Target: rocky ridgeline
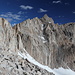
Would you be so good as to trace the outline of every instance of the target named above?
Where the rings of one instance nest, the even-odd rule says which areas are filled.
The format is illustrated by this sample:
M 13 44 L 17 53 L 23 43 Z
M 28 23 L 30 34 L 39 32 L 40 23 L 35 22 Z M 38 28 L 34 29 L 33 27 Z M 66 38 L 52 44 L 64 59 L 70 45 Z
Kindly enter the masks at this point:
M 2 18 L 0 18 L 0 75 L 52 75 L 52 74 L 41 68 L 31 63 L 27 60 L 22 59 L 19 55 L 18 57 L 18 52 L 21 51 L 21 53 L 24 47 L 30 55 L 41 64 L 49 66 L 51 68 L 57 68 L 61 67 L 68 68 L 68 67 L 73 70 L 75 70 L 75 23 L 69 23 L 62 25 L 54 24 L 54 22 L 52 18 L 50 18 L 46 15 L 40 19 L 38 18 L 29 19 L 18 24 L 13 27 L 4 19 Z

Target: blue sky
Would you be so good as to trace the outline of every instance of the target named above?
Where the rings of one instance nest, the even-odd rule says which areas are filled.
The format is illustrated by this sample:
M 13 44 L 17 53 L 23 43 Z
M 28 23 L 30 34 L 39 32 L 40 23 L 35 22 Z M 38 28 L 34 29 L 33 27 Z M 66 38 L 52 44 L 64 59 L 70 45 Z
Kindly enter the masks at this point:
M 35 17 L 36 17 L 40 18 L 44 16 L 44 14 L 47 14 L 48 16 L 53 18 L 56 24 L 57 23 L 62 24 L 70 22 L 75 22 L 75 0 L 1 0 L 0 3 L 0 17 L 6 18 L 11 24 L 16 24 L 21 22 L 25 20 L 30 18 L 31 19 Z

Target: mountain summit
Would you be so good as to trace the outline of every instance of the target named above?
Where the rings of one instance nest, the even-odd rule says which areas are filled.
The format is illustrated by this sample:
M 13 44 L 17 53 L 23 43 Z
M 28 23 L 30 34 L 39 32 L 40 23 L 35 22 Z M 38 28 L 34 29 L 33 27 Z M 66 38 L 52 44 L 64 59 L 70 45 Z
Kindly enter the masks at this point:
M 0 75 L 54 75 L 75 75 L 75 42 L 75 23 L 69 23 L 62 25 L 55 24 L 52 18 L 51 18 L 46 15 L 43 16 L 45 17 L 40 18 L 40 19 L 36 17 L 36 18 L 31 19 L 31 20 L 29 19 L 18 24 L 13 27 L 10 25 L 8 21 L 2 18 L 0 18 Z M 66 71 L 68 72 L 65 72 Z

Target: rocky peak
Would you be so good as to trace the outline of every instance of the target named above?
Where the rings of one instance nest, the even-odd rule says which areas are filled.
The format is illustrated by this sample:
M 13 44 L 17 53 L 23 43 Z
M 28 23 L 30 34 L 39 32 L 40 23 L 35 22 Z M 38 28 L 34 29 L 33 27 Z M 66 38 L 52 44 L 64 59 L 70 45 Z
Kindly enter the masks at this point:
M 55 24 L 54 23 L 54 22 L 52 18 L 48 17 L 48 15 L 46 13 L 41 19 L 42 22 L 46 24 L 49 23 Z

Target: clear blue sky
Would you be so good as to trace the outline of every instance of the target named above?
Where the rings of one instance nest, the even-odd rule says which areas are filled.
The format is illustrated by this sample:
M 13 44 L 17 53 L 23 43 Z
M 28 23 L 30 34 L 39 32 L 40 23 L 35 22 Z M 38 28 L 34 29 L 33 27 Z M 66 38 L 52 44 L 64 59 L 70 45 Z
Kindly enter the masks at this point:
M 70 22 L 75 22 L 75 0 L 1 0 L 0 3 L 0 17 L 6 18 L 11 24 L 18 23 L 19 23 L 29 18 L 31 19 L 35 17 L 39 17 L 39 18 L 43 17 L 44 14 L 47 14 L 48 16 L 53 18 L 56 24 L 57 23 L 62 24 Z

